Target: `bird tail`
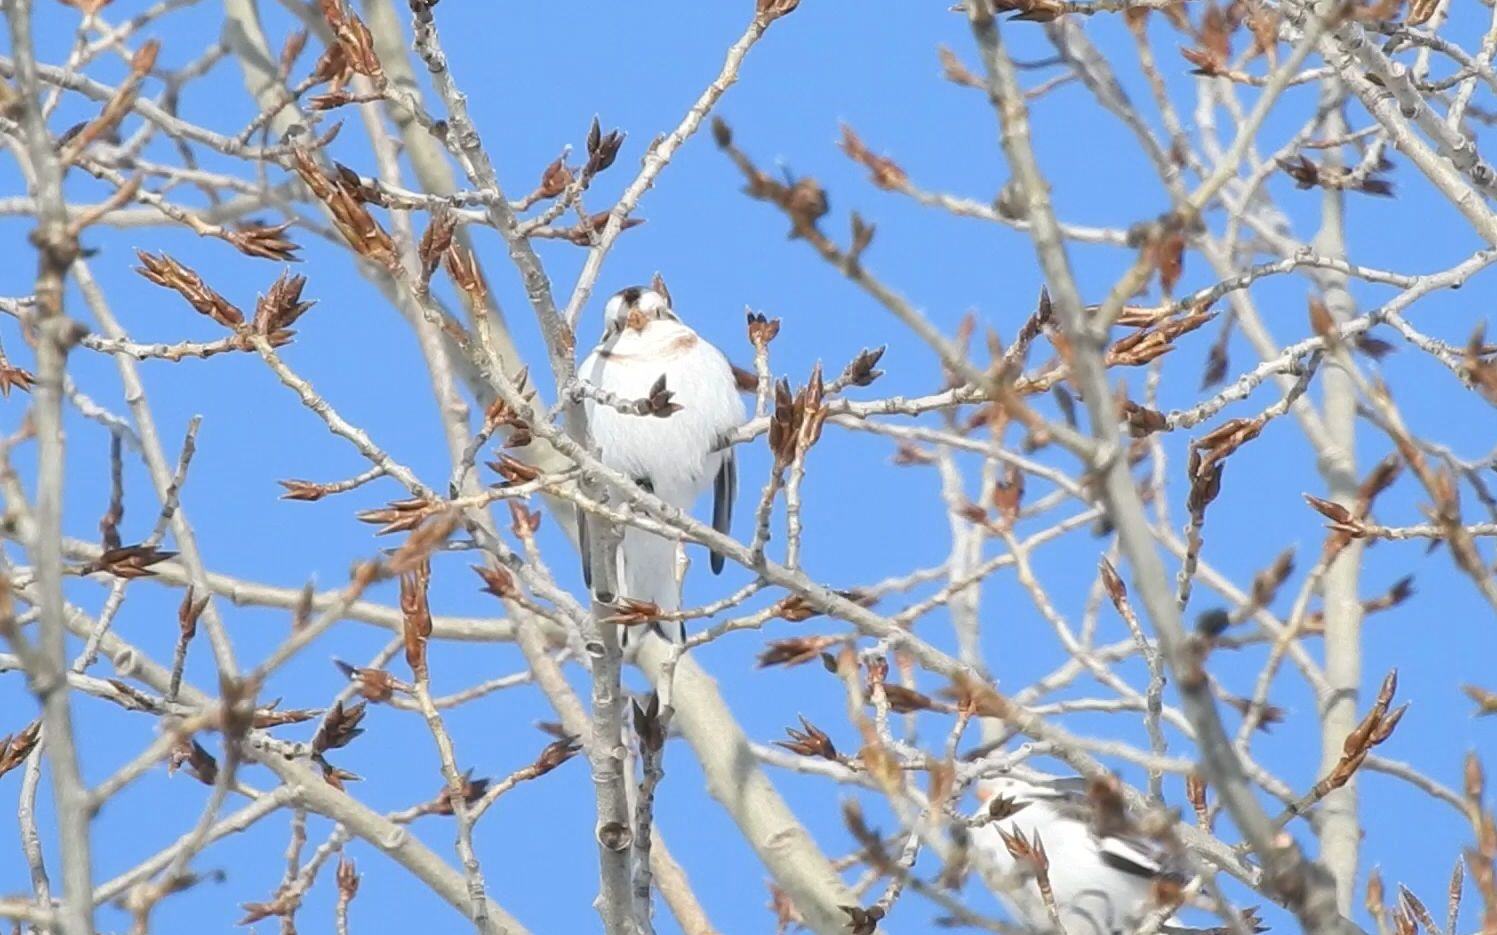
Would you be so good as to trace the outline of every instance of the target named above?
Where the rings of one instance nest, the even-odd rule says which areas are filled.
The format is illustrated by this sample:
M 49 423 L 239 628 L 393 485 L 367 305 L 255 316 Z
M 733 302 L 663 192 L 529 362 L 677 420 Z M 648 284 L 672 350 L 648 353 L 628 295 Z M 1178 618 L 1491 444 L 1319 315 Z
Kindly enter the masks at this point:
M 681 608 L 681 594 L 675 578 L 676 542 L 630 526 L 625 530 L 620 550 L 620 590 L 623 597 L 655 604 L 661 611 L 674 612 Z M 683 620 L 654 622 L 649 626 L 664 639 L 678 643 L 685 641 L 685 626 Z M 631 628 L 623 629 L 621 641 L 625 646 L 629 645 Z

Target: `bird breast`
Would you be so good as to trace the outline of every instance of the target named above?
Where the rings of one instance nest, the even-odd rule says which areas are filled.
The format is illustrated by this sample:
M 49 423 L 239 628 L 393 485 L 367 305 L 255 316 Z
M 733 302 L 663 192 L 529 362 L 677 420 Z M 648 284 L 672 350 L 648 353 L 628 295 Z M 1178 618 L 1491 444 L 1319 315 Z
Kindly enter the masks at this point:
M 689 354 L 702 343 L 700 338 L 690 329 L 673 322 L 659 321 L 646 326 L 641 332 L 627 329 L 608 347 L 600 348 L 596 353 L 604 359 L 617 363 L 657 364 L 671 362 Z
M 628 401 L 645 398 L 662 374 L 679 410 L 666 417 L 634 415 L 588 400 L 586 406 L 594 437 L 604 462 L 633 478 L 649 478 L 658 495 L 684 510 L 711 484 L 722 455 L 715 450 L 721 437 L 741 424 L 745 414 L 730 367 L 722 353 L 678 322 L 656 321 L 639 332 L 628 330 L 589 356 L 580 369 L 579 377 Z

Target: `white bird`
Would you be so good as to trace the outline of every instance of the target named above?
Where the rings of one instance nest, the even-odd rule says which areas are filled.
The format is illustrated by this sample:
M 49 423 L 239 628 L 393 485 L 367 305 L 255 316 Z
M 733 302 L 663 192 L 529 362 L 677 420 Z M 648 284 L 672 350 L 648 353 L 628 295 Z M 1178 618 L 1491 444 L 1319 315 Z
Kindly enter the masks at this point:
M 730 363 L 720 351 L 680 321 L 658 279 L 655 288 L 630 287 L 612 296 L 605 305 L 605 328 L 601 342 L 578 369 L 581 380 L 626 402 L 658 396 L 660 379 L 676 408 L 664 415 L 627 413 L 589 396 L 584 403 L 588 421 L 602 461 L 674 507 L 687 512 L 710 485 L 714 491 L 713 528 L 728 534 L 738 480 L 733 449 L 723 442 L 747 418 Z M 618 556 L 619 596 L 653 604 L 665 611 L 680 610 L 682 600 L 675 570 L 676 542 L 633 527 L 625 528 Z M 674 620 L 654 629 L 675 642 L 685 641 L 685 623 Z M 583 540 L 584 575 L 590 588 L 593 578 Z M 723 556 L 714 552 L 710 560 L 714 573 L 722 572 Z
M 1037 832 L 1049 861 L 1048 877 L 1058 915 L 1067 935 L 1112 935 L 1130 931 L 1156 907 L 1160 892 L 1178 888 L 1186 878 L 1172 867 L 1168 855 L 1152 841 L 1117 825 L 1129 824 L 1120 811 L 1109 819 L 1102 816 L 1086 792 L 1087 781 L 1079 777 L 1061 778 L 1035 774 L 1040 780 L 1032 782 L 1008 776 L 978 782 L 978 797 L 984 802 L 977 815 L 1001 817 L 971 829 L 972 845 L 981 850 L 996 871 L 1011 879 L 1022 880 L 1029 898 L 1019 901 L 1000 891 L 998 897 L 1034 931 L 1051 931 L 1054 927 L 1044 903 L 1031 865 L 1014 858 L 1000 833 L 1032 840 Z

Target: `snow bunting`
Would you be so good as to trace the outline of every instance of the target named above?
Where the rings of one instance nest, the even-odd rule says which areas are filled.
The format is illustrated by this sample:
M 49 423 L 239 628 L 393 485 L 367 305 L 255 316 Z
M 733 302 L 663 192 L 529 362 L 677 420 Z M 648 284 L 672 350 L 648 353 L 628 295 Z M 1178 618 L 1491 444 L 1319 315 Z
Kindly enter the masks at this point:
M 1067 935 L 1114 935 L 1129 931 L 1187 878 L 1172 867 L 1168 855 L 1152 841 L 1133 832 L 1119 802 L 1110 817 L 1087 794 L 1087 780 L 1078 777 L 1066 778 L 1037 775 L 1034 782 L 1007 776 L 979 781 L 980 817 L 998 816 L 972 829 L 971 841 L 1000 873 L 1023 884 L 1029 898 L 1020 901 L 1001 891 L 997 894 L 1013 913 L 1036 931 L 1051 931 L 1054 927 L 1040 892 L 1031 862 L 1016 859 L 1004 837 L 1031 842 L 1037 833 L 1048 858 L 1048 877 L 1059 919 Z
M 605 305 L 605 327 L 601 343 L 580 366 L 579 378 L 621 401 L 653 400 L 644 415 L 622 410 L 588 396 L 585 403 L 589 424 L 602 461 L 676 508 L 687 512 L 710 485 L 714 489 L 713 528 L 728 534 L 737 484 L 734 452 L 723 440 L 747 418 L 731 367 L 724 355 L 680 320 L 658 280 L 656 288 L 630 287 L 612 296 Z M 653 604 L 664 611 L 680 610 L 681 597 L 675 571 L 675 541 L 626 526 L 618 556 L 619 597 Z M 662 635 L 678 643 L 685 640 L 685 626 L 678 620 L 654 627 Z M 721 573 L 724 557 L 714 552 L 710 561 L 714 573 Z M 584 574 L 589 587 L 593 586 L 584 539 Z

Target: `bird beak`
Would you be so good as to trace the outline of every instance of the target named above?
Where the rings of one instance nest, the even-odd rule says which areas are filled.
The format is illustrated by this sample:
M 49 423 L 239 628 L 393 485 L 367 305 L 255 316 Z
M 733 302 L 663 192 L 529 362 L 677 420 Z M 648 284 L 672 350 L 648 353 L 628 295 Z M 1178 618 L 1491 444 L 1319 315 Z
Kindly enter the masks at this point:
M 629 310 L 625 323 L 627 327 L 639 332 L 643 331 L 648 322 L 646 314 L 638 308 L 634 307 Z

